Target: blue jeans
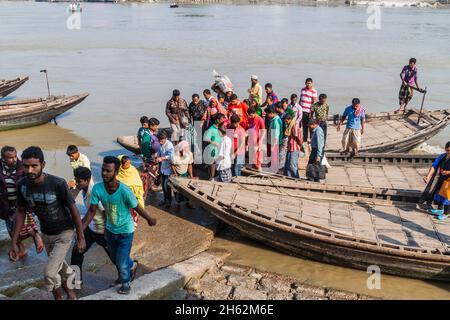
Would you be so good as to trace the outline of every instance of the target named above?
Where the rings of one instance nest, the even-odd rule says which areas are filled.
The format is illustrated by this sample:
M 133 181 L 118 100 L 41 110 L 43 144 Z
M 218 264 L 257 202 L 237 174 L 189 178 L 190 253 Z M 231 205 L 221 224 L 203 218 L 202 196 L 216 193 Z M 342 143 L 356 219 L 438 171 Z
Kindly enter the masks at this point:
M 106 230 L 106 238 L 107 246 L 111 260 L 115 265 L 118 271 L 121 284 L 130 282 L 131 275 L 130 271 L 134 263 L 130 256 L 134 233 L 115 234 L 110 232 L 111 231 Z
M 244 163 L 245 161 L 244 156 L 240 155 L 235 158 L 233 163 L 232 166 L 232 175 L 236 177 L 242 175 L 241 173 L 243 166 L 244 168 Z
M 287 152 L 285 165 L 284 168 L 284 175 L 289 177 L 298 178 L 299 178 L 298 167 L 299 153 L 298 149 L 297 151 Z

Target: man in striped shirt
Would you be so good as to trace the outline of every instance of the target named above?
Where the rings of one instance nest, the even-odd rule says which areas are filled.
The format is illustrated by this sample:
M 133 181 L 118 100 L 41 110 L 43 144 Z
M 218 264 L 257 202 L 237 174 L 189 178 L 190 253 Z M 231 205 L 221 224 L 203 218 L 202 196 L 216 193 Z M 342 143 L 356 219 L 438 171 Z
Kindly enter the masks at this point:
M 302 117 L 303 137 L 304 141 L 308 141 L 309 131 L 308 124 L 310 117 L 311 106 L 318 100 L 318 95 L 316 89 L 313 88 L 313 81 L 311 78 L 307 78 L 305 82 L 305 87 L 301 89 L 300 98 L 300 105 L 302 108 Z

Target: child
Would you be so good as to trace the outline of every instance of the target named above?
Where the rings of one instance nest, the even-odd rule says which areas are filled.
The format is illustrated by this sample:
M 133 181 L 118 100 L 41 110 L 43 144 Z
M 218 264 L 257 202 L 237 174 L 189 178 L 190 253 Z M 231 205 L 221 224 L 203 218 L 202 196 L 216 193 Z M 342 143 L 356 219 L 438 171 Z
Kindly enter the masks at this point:
M 152 141 L 152 135 L 149 129 L 149 121 L 147 117 L 143 115 L 140 119 L 141 127 L 138 131 L 137 136 L 138 142 L 141 152 L 142 156 L 146 159 L 151 157 Z
M 164 200 L 159 203 L 160 206 L 164 206 L 164 208 L 169 209 L 171 205 L 172 196 L 170 188 L 168 184 L 169 179 L 172 174 L 171 162 L 174 154 L 174 147 L 171 141 L 167 140 L 167 134 L 164 132 L 160 132 L 158 135 L 160 146 L 159 150 L 157 154 L 156 162 L 161 163 L 160 168 L 160 172 L 162 179 L 162 184 L 164 196 Z

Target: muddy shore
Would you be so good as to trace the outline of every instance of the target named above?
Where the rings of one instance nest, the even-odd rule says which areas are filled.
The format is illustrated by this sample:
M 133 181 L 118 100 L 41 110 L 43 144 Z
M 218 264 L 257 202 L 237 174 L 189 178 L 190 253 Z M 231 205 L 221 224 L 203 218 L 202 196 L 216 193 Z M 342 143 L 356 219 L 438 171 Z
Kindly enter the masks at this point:
M 366 300 L 371 299 L 370 297 L 354 293 L 323 287 L 311 286 L 295 278 L 284 276 L 279 274 L 266 272 L 237 264 L 229 263 L 225 260 L 223 264 L 210 269 L 204 276 L 199 279 L 193 279 L 182 289 L 176 290 L 170 298 L 176 300 L 276 300 Z

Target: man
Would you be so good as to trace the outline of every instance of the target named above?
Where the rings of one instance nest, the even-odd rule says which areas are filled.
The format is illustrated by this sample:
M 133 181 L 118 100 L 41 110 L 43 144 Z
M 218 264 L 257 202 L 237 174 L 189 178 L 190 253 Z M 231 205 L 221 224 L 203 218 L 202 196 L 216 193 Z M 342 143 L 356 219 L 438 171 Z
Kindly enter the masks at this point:
M 262 104 L 263 94 L 262 86 L 260 85 L 258 81 L 258 77 L 256 75 L 252 75 L 251 78 L 251 87 L 252 88 L 248 89 L 249 96 L 249 100 L 252 101 L 252 100 L 256 101 L 258 105 Z
M 400 74 L 400 77 L 402 81 L 401 87 L 399 91 L 399 108 L 395 113 L 402 112 L 406 112 L 406 107 L 409 102 L 413 96 L 413 88 L 420 92 L 424 92 L 419 86 L 418 82 L 416 60 L 415 58 L 411 58 L 408 65 L 404 66 Z
M 204 133 L 203 137 L 203 141 L 206 146 L 204 150 L 203 157 L 204 161 L 208 167 L 208 179 L 212 181 L 215 176 L 216 166 L 214 162 L 219 150 L 221 139 L 220 133 L 219 132 L 219 128 L 224 126 L 225 116 L 221 113 L 217 113 L 213 118 L 214 124 Z
M 192 100 L 190 104 L 189 105 L 189 113 L 192 126 L 193 124 L 194 126 L 194 122 L 198 121 L 202 121 L 202 119 L 206 111 L 208 105 L 205 101 L 200 99 L 199 95 L 195 93 L 195 94 L 192 95 Z
M 357 155 L 360 148 L 361 142 L 361 137 L 364 133 L 365 121 L 365 108 L 360 104 L 360 100 L 358 98 L 354 98 L 351 105 L 346 108 L 337 127 L 337 131 L 339 132 L 341 126 L 347 117 L 346 129 L 343 134 L 342 142 L 343 150 L 343 154 L 348 153 L 350 148 L 352 149 L 351 154 L 353 156 Z
M 225 182 L 227 183 L 231 182 L 232 176 L 231 168 L 232 164 L 231 156 L 232 152 L 232 142 L 230 138 L 226 134 L 226 130 L 223 126 L 218 129 L 221 139 L 218 154 L 215 160 L 216 164 L 217 176 L 217 181 L 221 182 Z
M 84 259 L 84 256 L 91 246 L 95 243 L 103 248 L 109 257 L 105 235 L 105 228 L 106 220 L 104 208 L 101 203 L 99 203 L 92 222 L 88 227 L 84 229 L 84 236 L 86 243 L 85 251 L 79 252 L 76 247 L 73 248 L 71 258 L 71 265 L 77 265 L 81 273 L 80 276 L 82 280 L 82 267 Z M 74 170 L 74 174 L 76 181 L 76 188 L 82 192 L 83 200 L 86 210 L 89 210 L 91 204 L 92 192 L 94 185 L 92 178 L 92 174 L 90 169 L 85 167 L 80 167 Z
M 282 123 L 282 134 L 283 132 L 281 143 L 279 149 L 279 167 L 280 173 L 284 173 L 284 167 L 286 162 L 287 150 L 288 135 L 285 134 L 287 128 L 286 124 L 285 119 L 288 115 L 292 118 L 292 114 L 288 113 L 287 106 L 287 99 L 282 99 L 281 101 L 275 104 L 275 108 L 278 115 Z
M 227 134 L 230 139 L 232 139 L 233 144 L 232 153 L 232 172 L 233 176 L 241 176 L 241 172 L 245 162 L 246 141 L 247 135 L 246 131 L 240 124 L 240 120 L 239 115 L 233 114 L 230 119 L 231 123 L 227 126 Z
M 308 164 L 320 164 L 323 158 L 324 154 L 323 152 L 324 148 L 324 134 L 322 128 L 318 124 L 317 120 L 311 118 L 308 122 L 308 126 L 311 131 L 311 152 L 309 157 Z M 314 179 L 315 182 L 319 181 L 318 179 Z
M 265 91 L 267 95 L 266 98 L 266 103 L 267 101 L 267 97 L 271 97 L 272 103 L 277 103 L 279 99 L 277 95 L 273 90 L 272 84 L 270 83 L 266 83 L 265 86 Z
M 1 149 L 0 172 L 0 218 L 5 221 L 6 228 L 12 240 L 15 225 L 17 206 L 18 183 L 25 175 L 24 169 L 22 163 L 18 158 L 16 148 L 9 146 L 5 146 Z M 34 238 L 34 243 L 36 248 L 36 252 L 39 253 L 43 251 L 44 247 L 43 241 L 38 232 L 38 228 L 31 212 L 28 210 L 26 214 L 24 226 L 20 231 L 19 239 L 17 245 L 19 249 L 19 253 L 16 255 L 10 255 L 11 261 L 16 261 L 26 256 L 27 255 L 27 251 L 22 241 L 30 237 Z
M 245 129 L 247 129 L 248 125 L 248 105 L 243 102 L 241 102 L 238 98 L 236 94 L 231 95 L 231 101 L 229 105 L 228 106 L 228 118 L 229 118 L 233 115 L 237 115 L 240 119 L 240 125 Z
M 139 129 L 137 133 L 137 137 L 138 143 L 141 153 L 144 158 L 144 159 L 148 159 L 151 157 L 152 151 L 152 135 L 149 128 L 149 119 L 145 116 L 144 116 L 140 118 L 141 127 Z
M 255 169 L 261 171 L 261 167 L 263 158 L 263 154 L 262 149 L 264 132 L 266 127 L 263 118 L 258 115 L 254 107 L 250 107 L 248 111 L 249 119 L 248 140 L 249 160 L 251 164 L 253 164 Z
M 298 102 L 298 98 L 297 94 L 293 93 L 292 95 L 291 93 L 290 99 L 289 108 L 293 110 L 295 114 L 295 117 L 297 124 L 301 125 L 302 113 L 302 109 L 299 103 Z
M 327 95 L 323 93 L 319 95 L 319 101 L 315 103 L 311 106 L 311 118 L 312 118 L 317 120 L 319 125 L 322 129 L 324 133 L 325 144 L 326 144 L 327 132 L 327 122 L 329 111 L 329 106 L 327 103 Z
M 178 89 L 174 89 L 172 94 L 172 98 L 167 102 L 166 107 L 166 116 L 168 117 L 169 121 L 172 131 L 172 135 L 171 140 L 175 144 L 184 137 L 185 133 L 185 129 L 190 123 L 188 106 L 185 100 L 180 97 L 180 92 Z
M 75 145 L 69 145 L 67 148 L 66 153 L 69 157 L 70 161 L 70 164 L 73 170 L 74 170 L 79 167 L 86 167 L 90 169 L 90 162 L 87 156 L 81 153 Z M 76 183 L 74 179 L 73 179 L 69 181 L 68 185 L 71 189 L 75 189 L 76 187 Z M 78 194 L 78 191 L 73 191 L 72 195 L 75 199 Z
M 119 276 L 115 283 L 121 285 L 118 291 L 119 294 L 127 294 L 131 291 L 130 283 L 134 278 L 137 267 L 137 261 L 133 261 L 130 257 L 131 250 L 135 228 L 133 219 L 130 213 L 130 209 L 134 210 L 147 221 L 149 226 L 156 225 L 156 220 L 144 209 L 139 206 L 136 198 L 129 187 L 117 180 L 117 177 L 120 165 L 118 158 L 111 156 L 107 156 L 103 159 L 102 170 L 102 176 L 103 182 L 98 183 L 93 187 L 90 207 L 86 215 L 83 219 L 83 228 L 85 229 L 96 215 L 100 201 L 105 210 L 106 220 L 105 230 L 107 246 L 110 258 L 117 268 Z
M 302 140 L 302 131 L 299 126 L 295 125 L 291 126 L 291 122 L 295 121 L 291 115 L 287 114 L 284 120 L 286 127 L 290 128 L 288 137 L 287 146 L 287 151 L 286 160 L 284 166 L 284 175 L 290 177 L 299 178 L 298 168 L 298 164 L 300 152 L 302 148 L 303 141 Z
M 310 77 L 305 80 L 305 87 L 301 88 L 300 99 L 300 105 L 302 109 L 302 117 L 303 137 L 304 141 L 308 141 L 309 132 L 308 125 L 310 114 L 311 107 L 317 100 L 317 91 L 313 87 L 313 81 Z
M 157 154 L 156 162 L 160 164 L 161 183 L 163 188 L 164 200 L 159 203 L 160 206 L 164 206 L 166 209 L 170 208 L 172 199 L 172 193 L 170 188 L 168 184 L 170 176 L 172 175 L 171 163 L 174 153 L 174 147 L 172 143 L 167 138 L 167 134 L 163 131 L 158 134 L 159 144 L 160 142 L 160 148 Z
M 160 122 L 157 118 L 153 118 L 153 117 L 149 119 L 149 128 L 151 135 L 151 154 L 152 156 L 156 154 L 159 151 L 160 145 L 158 137 L 157 138 L 159 127 Z
M 271 171 L 276 172 L 279 168 L 279 158 L 280 144 L 282 143 L 283 135 L 283 126 L 282 122 L 280 118 L 277 114 L 275 108 L 272 106 L 265 109 L 266 116 L 268 120 L 267 133 L 267 154 L 271 159 Z
M 39 147 L 31 146 L 23 151 L 22 155 L 23 167 L 27 176 L 18 184 L 17 213 L 11 251 L 18 253 L 17 241 L 26 216 L 26 208 L 31 208 L 39 219 L 42 236 L 48 256 L 48 260 L 44 269 L 45 288 L 53 293 L 55 300 L 62 300 L 61 284 L 70 299 L 77 299 L 75 292 L 67 287 L 66 278 L 74 272 L 67 264 L 65 258 L 70 248 L 74 234 L 74 225 L 76 229 L 78 251 L 83 252 L 86 246 L 80 214 L 68 189 L 66 180 L 43 172 L 45 165 L 43 152 Z

